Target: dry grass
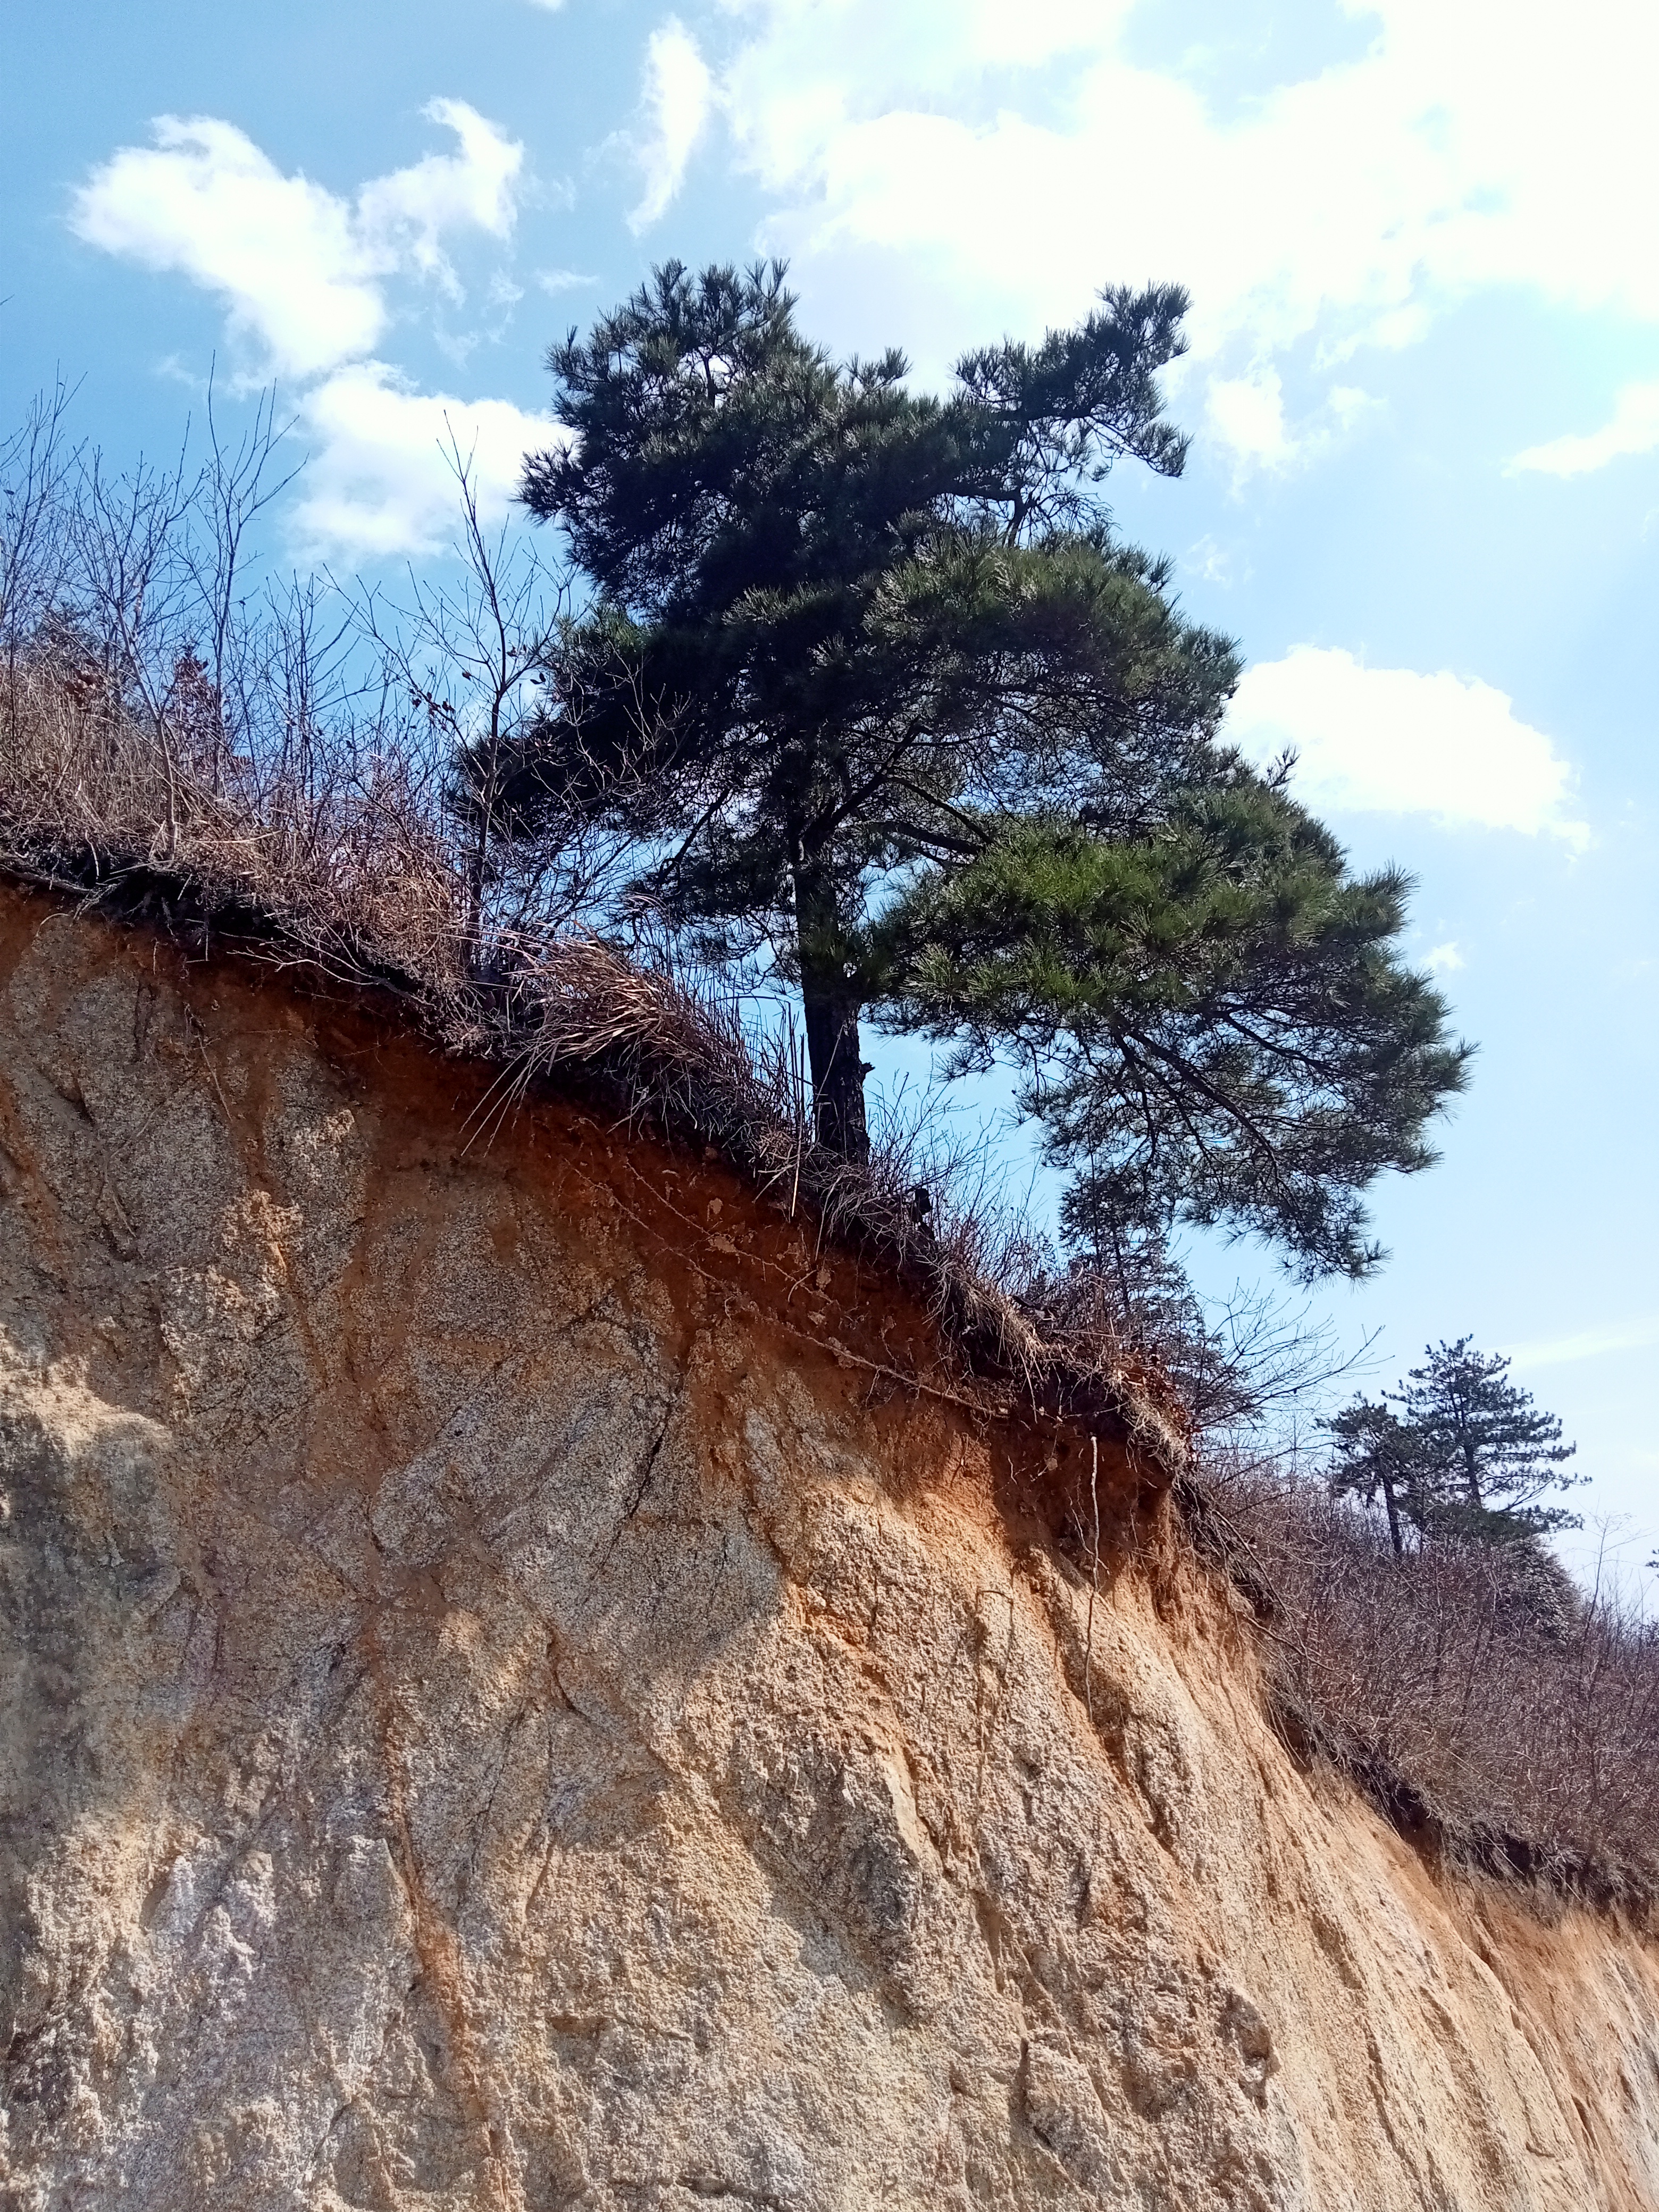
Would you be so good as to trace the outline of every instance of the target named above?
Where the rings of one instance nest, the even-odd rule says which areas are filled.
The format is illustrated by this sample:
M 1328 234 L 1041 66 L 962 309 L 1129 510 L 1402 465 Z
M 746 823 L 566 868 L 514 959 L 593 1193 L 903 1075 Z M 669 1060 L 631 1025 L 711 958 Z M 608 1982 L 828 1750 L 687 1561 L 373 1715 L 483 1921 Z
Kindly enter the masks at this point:
M 374 969 L 422 976 L 441 994 L 460 989 L 465 977 L 456 857 L 434 815 L 434 768 L 388 732 L 307 731 L 276 756 L 216 756 L 210 731 L 196 744 L 185 717 L 165 727 L 135 712 L 120 684 L 92 665 L 34 653 L 13 669 L 0 692 L 0 856 L 19 873 L 59 874 L 96 892 L 137 868 L 172 880 L 205 913 L 233 903 L 259 911 L 310 958 L 354 981 Z
M 1607 1588 L 1586 1595 L 1541 1550 L 1437 1541 L 1397 1560 L 1378 1522 L 1312 1477 L 1246 1462 L 1219 1471 L 1208 1487 L 1209 1512 L 1255 1571 L 1273 1681 L 1285 1730 L 1297 1746 L 1332 1759 L 1363 1784 L 1399 1826 L 1495 1873 L 1545 1881 L 1602 1902 L 1648 1900 L 1659 1880 L 1659 1630 Z
M 864 1169 L 815 1145 L 799 1064 L 782 1039 L 749 1039 L 734 1002 L 712 984 L 634 961 L 591 933 L 479 926 L 469 899 L 467 837 L 446 809 L 443 750 L 415 723 L 276 730 L 270 744 L 228 752 L 209 716 L 193 731 L 186 714 L 144 714 L 125 686 L 72 656 L 38 651 L 20 658 L 0 697 L 0 867 L 119 920 L 155 921 L 197 946 L 316 971 L 338 983 L 378 993 L 441 1048 L 499 1065 L 482 1133 L 538 1084 L 575 1085 L 639 1132 L 714 1146 L 773 1201 L 885 1261 L 926 1299 L 963 1370 L 1040 1407 L 1133 1436 L 1170 1475 L 1187 1462 L 1188 1430 L 1181 1406 L 1135 1345 L 1113 1328 L 1043 1330 L 1018 1301 L 1019 1241 L 965 1163 L 909 1127 L 891 1127 Z

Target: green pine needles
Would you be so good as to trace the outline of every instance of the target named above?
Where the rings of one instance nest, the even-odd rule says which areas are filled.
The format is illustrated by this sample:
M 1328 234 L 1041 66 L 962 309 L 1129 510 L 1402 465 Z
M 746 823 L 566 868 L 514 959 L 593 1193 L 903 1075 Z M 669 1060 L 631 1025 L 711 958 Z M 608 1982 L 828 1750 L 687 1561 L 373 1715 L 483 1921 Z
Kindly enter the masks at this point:
M 1291 1257 L 1303 1273 L 1364 1273 L 1381 1255 L 1364 1233 L 1363 1192 L 1383 1169 L 1414 1170 L 1431 1162 L 1423 1126 L 1462 1079 L 1464 1050 L 1444 1041 L 1444 1005 L 1429 984 L 1394 957 L 1409 884 L 1397 871 L 1353 879 L 1330 835 L 1272 785 L 1218 759 L 1206 785 L 1171 794 L 1165 821 L 1153 834 L 1117 839 L 1042 820 L 1011 821 L 969 865 L 933 874 L 897 901 L 878 927 L 895 989 L 883 1018 L 954 1042 L 956 1067 L 982 1066 L 1011 1050 L 1029 1070 L 1022 1103 L 1043 1121 L 1050 1158 L 1075 1170 L 1062 1214 L 1074 1243 L 1109 1249 L 1112 1233 L 1157 1237 L 1175 1219 L 1256 1231 Z
M 1385 1393 L 1381 1403 L 1358 1397 L 1328 1425 L 1333 1440 L 1332 1489 L 1382 1506 L 1396 1556 L 1415 1542 L 1446 1537 L 1499 1544 L 1534 1541 L 1551 1531 L 1580 1526 L 1579 1516 L 1567 1509 L 1540 1502 L 1550 1492 L 1579 1486 L 1589 1478 L 1565 1471 L 1577 1448 L 1563 1441 L 1560 1419 L 1539 1408 L 1530 1394 L 1509 1379 L 1509 1358 L 1480 1353 L 1468 1337 L 1426 1348 L 1424 1363 L 1409 1371 L 1403 1391 Z
M 1110 291 L 1076 328 L 966 356 L 945 398 L 910 392 L 902 356 L 840 363 L 800 333 L 781 266 L 691 271 L 672 263 L 583 340 L 574 331 L 550 356 L 566 442 L 528 461 L 522 495 L 535 514 L 560 525 L 593 597 L 556 643 L 549 705 L 487 797 L 516 836 L 577 816 L 632 841 L 633 893 L 720 960 L 765 955 L 800 991 L 820 1140 L 854 1158 L 865 1153 L 863 1019 L 947 1041 L 960 1069 L 1013 1056 L 1053 1157 L 1074 1169 L 1065 1224 L 1078 1244 L 1098 1249 L 1103 1228 L 1156 1237 L 1182 1219 L 1263 1234 L 1307 1274 L 1372 1266 L 1362 1195 L 1380 1172 L 1427 1164 L 1426 1124 L 1462 1081 L 1466 1052 L 1448 1040 L 1444 1004 L 1399 955 L 1408 883 L 1395 872 L 1354 879 L 1328 833 L 1219 740 L 1239 662 L 1230 641 L 1180 613 L 1167 567 L 1117 538 L 1099 487 L 1121 459 L 1178 476 L 1187 444 L 1164 417 L 1158 372 L 1182 350 L 1181 291 Z

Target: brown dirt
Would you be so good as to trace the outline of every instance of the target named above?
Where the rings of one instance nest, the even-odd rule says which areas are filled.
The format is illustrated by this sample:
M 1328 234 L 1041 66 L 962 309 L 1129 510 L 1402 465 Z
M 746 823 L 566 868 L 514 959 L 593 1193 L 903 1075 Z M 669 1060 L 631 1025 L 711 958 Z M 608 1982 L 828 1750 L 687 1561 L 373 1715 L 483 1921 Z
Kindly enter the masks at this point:
M 674 1152 L 551 1098 L 490 1124 L 491 1071 L 437 1057 L 374 1012 L 0 892 L 0 2204 L 186 2208 L 850 2206 L 1632 2208 L 1659 2205 L 1659 1954 L 1613 1917 L 1540 1912 L 1431 1869 L 1338 1780 L 1301 1773 L 1265 1719 L 1250 1628 L 1172 1537 L 1162 1473 L 1114 1441 L 1100 1446 L 1103 1571 L 1091 1586 L 1086 1437 L 966 1380 L 917 1302 L 857 1254 L 824 1249 L 714 1161 Z

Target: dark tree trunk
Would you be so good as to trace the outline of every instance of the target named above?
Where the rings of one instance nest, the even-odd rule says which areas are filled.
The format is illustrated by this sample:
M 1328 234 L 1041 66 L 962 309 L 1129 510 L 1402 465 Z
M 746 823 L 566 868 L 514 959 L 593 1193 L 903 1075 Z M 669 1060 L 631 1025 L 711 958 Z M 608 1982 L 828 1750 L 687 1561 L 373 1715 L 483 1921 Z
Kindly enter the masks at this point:
M 1384 1474 L 1380 1480 L 1380 1487 L 1383 1498 L 1393 1550 L 1397 1558 L 1403 1556 L 1404 1546 L 1400 1512 L 1392 1478 Z
M 797 921 L 805 1023 L 814 1099 L 815 1133 L 820 1143 L 849 1160 L 862 1163 L 870 1156 L 859 1024 L 862 1004 L 859 981 L 848 975 L 849 949 L 841 928 L 833 888 L 822 876 L 802 869 L 796 875 Z
M 856 997 L 836 987 L 837 977 L 819 978 L 805 973 L 803 977 L 804 1012 L 814 1097 L 815 1130 L 819 1142 L 846 1158 L 860 1163 L 868 1159 L 870 1147 L 866 1116 L 859 1027 L 860 1004 Z
M 1476 1449 L 1471 1441 L 1464 1440 L 1462 1448 L 1467 1489 L 1470 1504 L 1478 1510 L 1484 1510 L 1484 1499 L 1482 1495 Z

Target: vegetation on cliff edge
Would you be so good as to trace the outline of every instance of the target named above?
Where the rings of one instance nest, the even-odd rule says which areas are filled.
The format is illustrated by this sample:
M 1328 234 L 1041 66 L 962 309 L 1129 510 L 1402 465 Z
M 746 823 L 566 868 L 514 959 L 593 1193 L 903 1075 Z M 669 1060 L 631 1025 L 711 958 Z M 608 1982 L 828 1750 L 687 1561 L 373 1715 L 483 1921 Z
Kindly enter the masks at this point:
M 1067 1260 L 984 1200 L 983 1157 L 962 1158 L 924 1126 L 889 1124 L 861 1164 L 822 1136 L 811 1086 L 779 1036 L 746 1036 L 732 996 L 690 965 L 659 923 L 614 896 L 638 877 L 638 829 L 566 791 L 562 813 L 479 818 L 476 757 L 481 727 L 525 761 L 548 737 L 547 689 L 567 700 L 599 613 L 544 633 L 526 626 L 550 579 L 485 534 L 458 454 L 468 582 L 458 597 L 416 597 L 400 621 L 315 579 L 252 592 L 241 571 L 246 536 L 270 491 L 270 421 L 194 480 L 64 451 L 61 399 L 48 399 L 5 453 L 0 514 L 0 865 L 114 903 L 158 896 L 200 932 L 397 995 L 436 1042 L 501 1064 L 499 1108 L 548 1073 L 602 1069 L 620 1111 L 716 1143 L 763 1188 L 886 1255 L 924 1289 L 967 1362 L 1054 1407 L 1130 1424 L 1172 1470 L 1186 1463 L 1182 1430 L 1210 1433 L 1194 1522 L 1227 1531 L 1233 1570 L 1255 1591 L 1285 1714 L 1392 1803 L 1483 1845 L 1492 1863 L 1606 1881 L 1621 1866 L 1651 1882 L 1659 1826 L 1659 1637 L 1601 1592 L 1543 1603 L 1516 1579 L 1519 1547 L 1481 1541 L 1477 1513 L 1537 1533 L 1537 1484 L 1562 1465 L 1560 1438 L 1483 1369 L 1487 1432 L 1459 1462 L 1431 1375 L 1350 1421 L 1342 1462 L 1354 1492 L 1388 1496 L 1367 1454 L 1390 1420 L 1439 1455 L 1392 1483 L 1395 1522 L 1261 1457 L 1248 1431 L 1275 1395 L 1306 1384 L 1306 1350 L 1249 1312 L 1214 1327 L 1151 1234 L 1175 1207 L 1232 1220 L 1284 1207 L 1290 1249 L 1340 1258 L 1343 1196 L 1420 1141 L 1420 1115 L 1456 1073 L 1449 1061 L 1364 1152 L 1370 1043 L 1358 1024 L 1346 1097 L 1353 1176 L 1317 1146 L 1244 1206 L 1237 1158 L 1205 1197 L 1203 1117 L 1158 1184 L 1112 1185 L 1098 1146 L 1073 1196 L 1086 1249 Z M 1085 1131 L 1102 1062 L 1065 1066 L 1100 1031 L 1116 1054 L 1179 983 L 1187 1036 L 1218 1050 L 1205 1024 L 1254 972 L 1291 1008 L 1368 959 L 1381 1020 L 1435 1066 L 1441 1013 L 1392 960 L 1399 885 L 1349 884 L 1329 840 L 1273 785 L 1230 766 L 1202 740 L 1203 770 L 1163 790 L 1156 835 L 1108 836 L 983 809 L 973 850 L 921 864 L 860 927 L 859 955 L 910 1018 L 976 1051 L 1030 1026 L 1062 1055 L 1039 1109 Z M 1297 1172 L 1335 1192 L 1337 1212 L 1296 1220 Z M 580 927 L 599 899 L 618 921 L 610 940 Z M 1242 887 L 1212 855 L 1230 840 L 1245 859 Z

